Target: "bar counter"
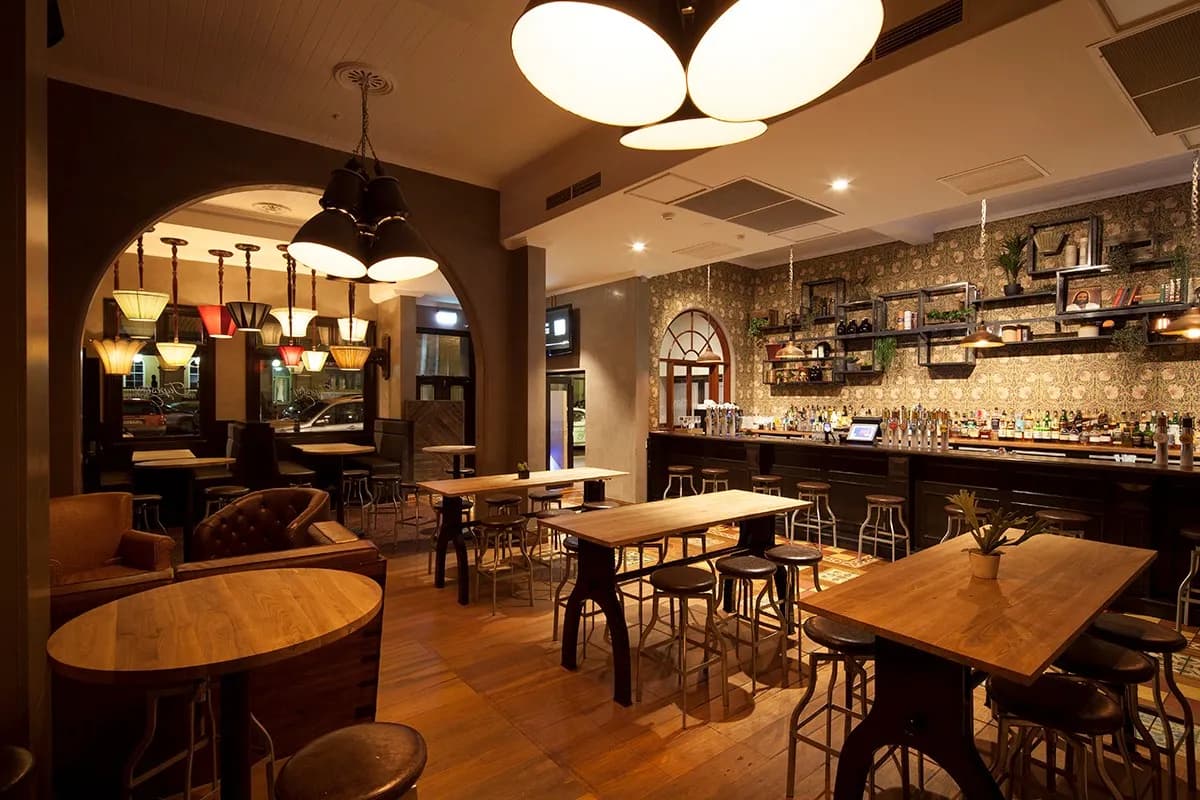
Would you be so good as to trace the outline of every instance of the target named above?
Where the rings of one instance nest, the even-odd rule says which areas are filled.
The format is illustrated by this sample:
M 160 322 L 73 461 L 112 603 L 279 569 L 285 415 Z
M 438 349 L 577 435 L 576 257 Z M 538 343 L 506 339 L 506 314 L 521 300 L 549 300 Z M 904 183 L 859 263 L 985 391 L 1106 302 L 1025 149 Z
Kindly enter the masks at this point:
M 931 451 L 828 443 L 775 434 L 716 437 L 696 433 L 653 431 L 648 440 L 648 498 L 660 498 L 666 486 L 666 466 L 676 464 L 729 468 L 730 488 L 750 488 L 751 474 L 775 474 L 784 477 L 784 495 L 795 496 L 795 481 L 818 480 L 831 484 L 831 504 L 838 521 L 838 545 L 856 550 L 858 528 L 865 515 L 867 493 L 887 493 L 906 497 L 905 518 L 912 532 L 914 549 L 936 545 L 946 530 L 945 498 L 961 489 L 973 490 L 984 504 L 1017 508 L 1030 513 L 1050 507 L 1078 510 L 1094 517 L 1087 536 L 1102 541 L 1151 549 L 1159 553 L 1153 564 L 1122 597 L 1121 608 L 1173 618 L 1176 588 L 1187 572 L 1189 549 L 1178 533 L 1181 526 L 1200 523 L 1200 507 L 1193 493 L 1200 489 L 1200 470 L 1184 471 L 1177 466 L 1159 467 L 1146 462 L 1126 463 L 1082 457 L 1069 458 L 970 450 Z M 1019 447 L 1020 443 L 969 440 L 964 447 Z

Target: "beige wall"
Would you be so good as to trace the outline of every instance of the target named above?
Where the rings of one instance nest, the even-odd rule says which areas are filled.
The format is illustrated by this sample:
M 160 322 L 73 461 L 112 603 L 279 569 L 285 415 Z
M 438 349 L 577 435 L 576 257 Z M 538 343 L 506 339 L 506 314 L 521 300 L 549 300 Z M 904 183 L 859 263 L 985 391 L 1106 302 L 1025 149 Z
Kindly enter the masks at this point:
M 378 323 L 380 335 L 391 335 L 391 379 L 379 382 L 379 417 L 402 418 L 405 400 L 416 399 L 417 350 L 416 329 L 416 298 L 400 296 L 378 305 Z
M 555 296 L 550 305 L 572 304 L 578 312 L 579 322 L 577 367 L 584 371 L 586 380 L 587 442 L 586 458 L 588 466 L 628 471 L 630 476 L 610 481 L 608 495 L 622 500 L 645 501 L 648 376 L 643 356 L 648 344 L 648 285 L 645 279 L 634 278 Z M 560 359 L 551 359 L 547 369 L 576 365 L 558 363 Z
M 246 385 L 245 342 L 239 337 L 224 340 L 214 340 L 214 348 L 216 388 L 215 419 L 244 421 L 246 405 Z

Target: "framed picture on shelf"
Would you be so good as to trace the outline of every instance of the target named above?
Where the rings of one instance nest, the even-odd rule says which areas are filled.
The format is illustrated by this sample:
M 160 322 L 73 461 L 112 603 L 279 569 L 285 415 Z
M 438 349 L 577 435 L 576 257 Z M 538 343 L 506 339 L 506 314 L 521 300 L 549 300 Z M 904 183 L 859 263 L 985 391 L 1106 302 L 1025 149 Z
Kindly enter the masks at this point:
M 1083 285 L 1070 288 L 1068 294 L 1065 311 L 1072 312 L 1098 310 L 1103 307 L 1103 288 L 1098 285 Z
M 1029 225 L 1028 264 L 1028 274 L 1029 278 L 1050 277 L 1062 270 L 1085 265 L 1097 265 L 1102 263 L 1102 222 L 1098 215 Z

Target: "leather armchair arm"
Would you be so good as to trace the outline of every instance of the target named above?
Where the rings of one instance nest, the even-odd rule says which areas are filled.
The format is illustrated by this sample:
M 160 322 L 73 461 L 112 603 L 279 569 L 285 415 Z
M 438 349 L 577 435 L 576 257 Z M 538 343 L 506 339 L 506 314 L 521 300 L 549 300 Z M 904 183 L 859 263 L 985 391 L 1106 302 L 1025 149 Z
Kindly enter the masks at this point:
M 335 521 L 316 522 L 309 526 L 308 531 L 309 541 L 315 545 L 333 544 L 358 541 L 359 537 L 350 530 Z
M 123 533 L 120 543 L 118 553 L 122 564 L 135 568 L 150 571 L 166 570 L 171 568 L 171 553 L 175 544 L 172 538 L 158 534 L 134 530 Z

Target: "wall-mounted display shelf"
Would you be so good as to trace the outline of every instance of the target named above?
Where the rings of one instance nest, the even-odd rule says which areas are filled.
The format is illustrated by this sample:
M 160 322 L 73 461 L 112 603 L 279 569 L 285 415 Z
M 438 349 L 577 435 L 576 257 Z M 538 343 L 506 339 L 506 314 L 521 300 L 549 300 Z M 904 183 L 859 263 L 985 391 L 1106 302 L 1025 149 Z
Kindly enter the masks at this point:
M 1000 296 L 976 299 L 974 303 L 975 307 L 980 309 L 995 308 L 1003 308 L 1055 303 L 1057 296 L 1056 288 L 1048 288 L 1039 290 L 1026 292 L 1011 296 Z
M 791 387 L 809 385 L 830 385 L 844 383 L 843 376 L 845 372 L 845 359 L 840 356 L 832 356 L 828 358 L 808 358 L 792 360 L 763 360 L 762 383 L 766 385 Z
M 814 324 L 834 323 L 837 319 L 837 308 L 844 303 L 846 286 L 844 278 L 835 277 L 816 281 L 807 281 L 803 283 L 805 295 L 806 307 L 812 311 Z
M 1101 217 L 1094 215 L 1083 217 L 1042 222 L 1030 225 L 1028 232 L 1028 273 L 1031 278 L 1052 277 L 1065 268 L 1073 268 L 1063 264 L 1047 263 L 1047 258 L 1062 252 L 1079 231 L 1088 237 L 1086 251 L 1077 253 L 1077 261 L 1082 264 L 1099 264 L 1103 259 L 1103 233 Z M 1050 251 L 1046 251 L 1047 235 L 1054 244 Z M 1043 245 L 1037 244 L 1040 238 Z
M 929 368 L 960 367 L 974 365 L 976 360 L 976 349 L 959 347 L 958 341 L 974 326 L 962 325 L 955 331 L 949 329 L 937 330 L 924 330 L 917 336 L 917 365 Z M 935 353 L 948 354 L 953 357 L 937 357 Z

